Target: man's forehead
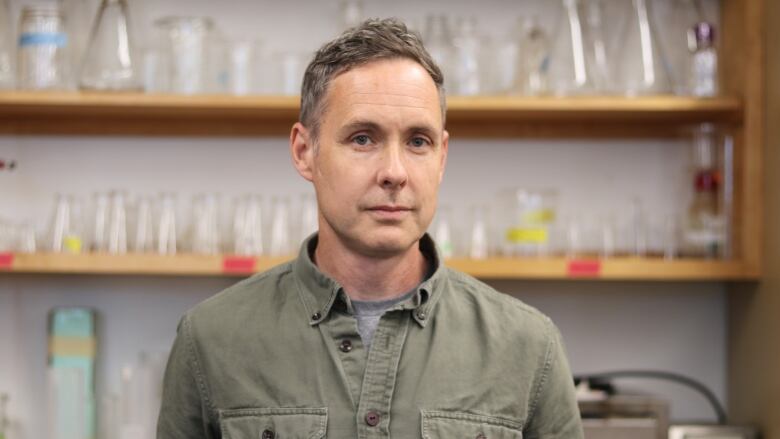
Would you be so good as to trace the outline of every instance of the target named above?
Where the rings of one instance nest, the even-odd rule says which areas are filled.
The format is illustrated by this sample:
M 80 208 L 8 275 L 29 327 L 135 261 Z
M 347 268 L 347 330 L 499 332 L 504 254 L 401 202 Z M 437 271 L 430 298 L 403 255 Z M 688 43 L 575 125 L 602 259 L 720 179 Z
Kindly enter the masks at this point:
M 410 108 L 440 112 L 440 104 L 437 87 L 427 71 L 414 61 L 402 59 L 390 59 L 377 61 L 352 69 L 337 76 L 331 83 L 328 99 L 336 99 L 345 111 L 348 107 L 380 106 Z M 331 100 L 330 104 L 336 103 Z

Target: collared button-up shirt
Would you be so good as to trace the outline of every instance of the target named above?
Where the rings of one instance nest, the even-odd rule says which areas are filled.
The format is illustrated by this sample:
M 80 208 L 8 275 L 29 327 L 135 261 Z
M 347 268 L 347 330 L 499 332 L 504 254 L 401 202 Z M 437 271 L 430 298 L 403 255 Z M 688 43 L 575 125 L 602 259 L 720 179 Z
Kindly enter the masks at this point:
M 361 342 L 349 299 L 339 284 L 318 270 L 310 256 L 316 246 L 316 235 L 305 242 L 297 259 L 245 280 L 196 306 L 182 317 L 166 370 L 162 405 L 158 423 L 157 439 L 244 438 L 272 439 L 361 438 L 434 439 L 583 438 L 572 378 L 558 331 L 549 319 L 533 308 L 466 275 L 442 266 L 432 240 L 425 234 L 419 246 L 433 268 L 431 276 L 420 284 L 411 298 L 396 305 L 381 317 L 368 353 Z

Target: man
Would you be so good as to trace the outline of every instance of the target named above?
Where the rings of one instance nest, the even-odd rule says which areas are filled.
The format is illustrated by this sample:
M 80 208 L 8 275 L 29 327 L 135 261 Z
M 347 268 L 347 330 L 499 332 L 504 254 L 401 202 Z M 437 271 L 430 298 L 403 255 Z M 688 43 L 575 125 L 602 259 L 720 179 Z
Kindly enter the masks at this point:
M 549 319 L 514 298 L 499 293 L 472 278 L 442 266 L 431 238 L 425 232 L 433 217 L 448 150 L 442 75 L 416 36 L 395 20 L 369 20 L 322 47 L 307 69 L 303 82 L 300 122 L 293 126 L 290 138 L 291 155 L 297 171 L 315 187 L 319 209 L 319 232 L 303 243 L 298 259 L 239 283 L 189 311 L 181 321 L 166 372 L 158 432 L 159 439 L 234 438 L 288 439 L 293 438 L 582 438 L 582 434 L 571 376 L 558 332 Z

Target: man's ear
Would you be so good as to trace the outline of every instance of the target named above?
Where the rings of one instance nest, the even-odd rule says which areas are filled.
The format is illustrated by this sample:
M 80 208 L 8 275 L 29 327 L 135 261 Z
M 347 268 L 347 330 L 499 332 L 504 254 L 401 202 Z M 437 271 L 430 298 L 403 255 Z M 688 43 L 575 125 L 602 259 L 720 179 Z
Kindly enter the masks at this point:
M 446 166 L 447 160 L 449 141 L 449 134 L 445 129 L 442 136 L 441 151 L 441 158 L 439 179 L 439 183 L 442 182 Z
M 294 166 L 300 175 L 305 179 L 309 181 L 313 181 L 313 166 L 315 151 L 315 145 L 313 144 L 309 130 L 297 121 L 292 128 L 290 136 L 290 150 Z

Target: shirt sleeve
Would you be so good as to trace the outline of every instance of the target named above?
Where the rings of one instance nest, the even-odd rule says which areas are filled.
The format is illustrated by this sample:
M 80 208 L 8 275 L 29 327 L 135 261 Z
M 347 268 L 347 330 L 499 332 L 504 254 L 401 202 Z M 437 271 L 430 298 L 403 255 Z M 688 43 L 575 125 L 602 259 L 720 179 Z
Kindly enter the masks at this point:
M 177 335 L 170 354 L 164 375 L 162 400 L 157 427 L 157 439 L 215 439 L 219 437 L 209 428 L 209 403 L 204 380 L 199 367 L 194 341 L 192 337 L 189 317 L 185 316 L 180 322 L 177 331 Z
M 573 379 L 566 356 L 560 333 L 551 323 L 552 328 L 550 341 L 548 346 L 544 370 L 536 394 L 533 398 L 529 420 L 524 431 L 524 439 L 583 439 L 584 437 L 579 409 L 577 404 Z

